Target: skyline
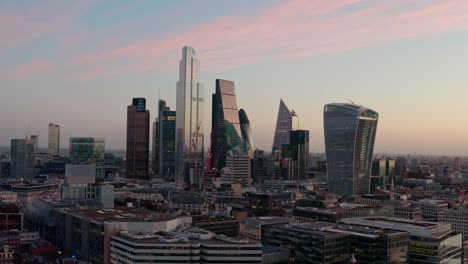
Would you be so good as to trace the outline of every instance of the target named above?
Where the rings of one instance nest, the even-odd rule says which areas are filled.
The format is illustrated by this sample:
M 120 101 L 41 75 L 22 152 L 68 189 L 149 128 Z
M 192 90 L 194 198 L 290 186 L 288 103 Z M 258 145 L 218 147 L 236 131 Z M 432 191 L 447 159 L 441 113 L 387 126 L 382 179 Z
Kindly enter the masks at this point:
M 151 114 L 151 124 L 156 114 L 158 94 L 172 106 L 176 105 L 175 100 L 180 50 L 185 44 L 194 47 L 200 62 L 200 82 L 204 84 L 205 99 L 215 90 L 215 79 L 227 79 L 235 82 L 238 103 L 248 112 L 252 127 L 254 148 L 271 150 L 279 98 L 283 99 L 300 117 L 301 129 L 310 130 L 310 152 L 324 152 L 322 108 L 326 103 L 345 102 L 348 98 L 380 113 L 375 152 L 468 155 L 467 121 L 468 111 L 464 98 L 468 98 L 467 81 L 463 69 L 467 68 L 468 20 L 468 3 L 425 1 L 349 1 L 258 1 L 251 9 L 246 1 L 236 6 L 225 1 L 217 5 L 205 0 L 204 20 L 188 16 L 166 29 L 156 22 L 174 22 L 170 11 L 187 12 L 195 2 L 175 0 L 175 4 L 149 2 L 145 4 L 117 3 L 103 17 L 98 14 L 109 7 L 91 2 L 75 2 L 76 9 L 54 1 L 51 10 L 44 9 L 51 3 L 0 3 L 2 29 L 9 37 L 1 40 L 0 86 L 3 92 L 0 98 L 0 146 L 9 146 L 10 139 L 21 138 L 26 134 L 38 134 L 40 148 L 47 146 L 47 131 L 49 122 L 61 125 L 61 145 L 68 147 L 69 136 L 105 137 L 109 149 L 125 147 L 125 108 L 133 97 L 146 97 Z M 205 147 L 211 126 L 206 120 L 210 120 L 211 99 L 205 104 Z M 385 16 L 370 26 L 367 19 Z M 43 16 L 51 16 L 50 21 L 38 23 Z M 156 14 L 167 12 L 161 18 Z M 117 34 L 121 29 L 125 34 Z

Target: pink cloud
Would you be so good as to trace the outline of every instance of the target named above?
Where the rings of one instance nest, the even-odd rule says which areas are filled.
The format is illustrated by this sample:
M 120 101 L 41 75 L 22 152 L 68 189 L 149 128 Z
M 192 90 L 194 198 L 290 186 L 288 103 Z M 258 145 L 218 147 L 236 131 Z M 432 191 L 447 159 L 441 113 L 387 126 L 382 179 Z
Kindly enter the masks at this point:
M 293 0 L 281 2 L 256 14 L 240 14 L 236 16 L 224 17 L 193 26 L 182 32 L 136 42 L 100 52 L 82 55 L 74 61 L 73 65 L 83 68 L 86 76 L 96 77 L 133 72 L 147 71 L 158 67 L 166 67 L 168 63 L 175 68 L 177 64 L 177 59 L 167 63 L 166 58 L 184 45 L 189 45 L 195 48 L 201 60 L 203 68 L 209 70 L 222 70 L 264 61 L 285 60 L 336 52 L 340 52 L 376 44 L 397 41 L 404 39 L 428 36 L 445 32 L 468 29 L 468 1 L 439 1 L 429 0 L 425 1 L 409 0 L 377 1 L 371 4 L 358 0 Z M 359 8 L 352 5 L 359 4 Z
M 49 61 L 43 60 L 33 60 L 28 62 L 27 62 L 18 66 L 0 71 L 0 75 L 2 79 L 10 79 L 14 80 L 21 79 L 27 79 L 27 78 L 40 76 L 46 74 L 50 72 L 52 67 Z

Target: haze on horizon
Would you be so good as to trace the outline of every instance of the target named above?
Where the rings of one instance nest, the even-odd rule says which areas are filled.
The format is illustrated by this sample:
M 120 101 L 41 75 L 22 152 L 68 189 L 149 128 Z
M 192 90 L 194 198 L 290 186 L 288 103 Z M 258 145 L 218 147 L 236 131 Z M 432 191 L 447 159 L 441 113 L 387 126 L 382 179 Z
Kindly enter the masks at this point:
M 69 136 L 88 136 L 105 137 L 107 149 L 125 149 L 126 108 L 134 97 L 146 97 L 153 121 L 158 98 L 165 99 L 174 111 L 178 65 L 183 45 L 194 47 L 200 62 L 200 79 L 205 88 L 205 135 L 209 135 L 211 127 L 211 95 L 214 91 L 216 78 L 235 81 L 238 106 L 245 109 L 252 124 L 255 148 L 271 150 L 280 97 L 300 116 L 301 128 L 310 130 L 310 152 L 323 152 L 323 107 L 326 103 L 353 101 L 377 111 L 379 115 L 375 152 L 462 155 L 468 155 L 468 48 L 468 1 L 408 0 L 379 1 L 371 0 L 224 1 L 208 0 L 196 1 L 179 0 L 175 1 L 102 2 L 92 1 L 0 1 L 0 74 L 0 146 L 9 146 L 11 138 L 21 138 L 28 134 L 38 134 L 40 147 L 46 147 L 48 123 L 61 124 L 61 146 L 67 148 Z

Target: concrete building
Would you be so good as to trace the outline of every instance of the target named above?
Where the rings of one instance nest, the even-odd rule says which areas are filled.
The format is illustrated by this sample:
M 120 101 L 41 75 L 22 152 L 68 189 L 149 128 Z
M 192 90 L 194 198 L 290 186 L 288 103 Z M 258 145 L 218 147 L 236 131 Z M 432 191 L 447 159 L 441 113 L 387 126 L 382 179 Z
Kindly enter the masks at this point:
M 11 185 L 10 191 L 17 193 L 17 203 L 21 206 L 25 207 L 35 200 L 40 199 L 55 199 L 60 198 L 60 191 L 59 187 L 55 184 L 28 183 L 22 183 L 18 184 Z
M 385 217 L 365 217 L 361 218 L 349 218 L 341 219 L 341 223 L 350 225 L 361 226 L 386 230 L 394 230 L 406 232 L 410 233 L 409 254 L 408 263 L 425 263 L 429 264 L 448 263 L 461 263 L 462 257 L 462 235 L 452 233 L 452 228 L 450 224 L 424 221 L 417 221 L 397 218 Z
M 0 231 L 8 231 L 14 229 L 22 230 L 23 228 L 23 215 L 19 207 L 16 205 L 9 203 L 0 202 Z
M 428 221 L 438 221 L 439 217 L 439 214 L 444 210 L 448 209 L 448 203 L 445 201 L 441 200 L 425 199 L 420 199 L 422 200 L 412 202 L 414 206 L 421 207 L 423 220 Z
M 65 256 L 70 256 L 74 255 L 81 260 L 107 264 L 111 263 L 111 237 L 118 234 L 123 231 L 131 233 L 154 233 L 159 231 L 166 232 L 170 232 L 181 226 L 190 226 L 192 222 L 192 217 L 177 217 L 172 215 L 155 213 L 155 212 L 132 208 L 122 207 L 124 208 L 108 209 L 66 210 L 58 211 L 57 234 L 57 245 L 62 248 Z
M 34 141 L 29 139 L 11 139 L 11 158 L 10 173 L 10 177 L 16 179 L 32 179 L 36 176 L 35 165 L 35 158 Z
M 244 153 L 238 148 L 227 152 L 226 165 L 221 173 L 221 177 L 220 181 L 224 184 L 240 184 L 245 187 L 251 185 L 251 164 L 249 156 L 245 153 Z
M 168 232 L 140 233 L 123 233 L 111 236 L 111 264 L 130 264 L 142 262 L 149 263 L 173 263 L 178 264 L 187 263 L 204 264 L 212 263 L 253 264 L 262 264 L 262 244 L 250 243 L 248 240 L 240 238 L 230 238 L 216 235 L 208 231 L 201 229 L 187 229 L 182 231 Z M 144 247 L 144 251 L 140 250 Z
M 49 122 L 48 137 L 48 153 L 51 157 L 60 155 L 60 126 L 56 124 L 50 123 Z
M 239 222 L 236 218 L 232 217 L 220 216 L 213 216 L 204 221 L 194 222 L 192 226 L 209 231 L 214 233 L 218 235 L 224 235 L 230 237 L 235 237 L 239 236 Z
M 262 227 L 267 225 L 284 224 L 288 224 L 292 220 L 287 218 L 281 217 L 248 217 L 243 219 L 240 223 L 240 228 L 239 233 L 240 235 L 248 238 L 252 241 L 260 243 L 262 238 Z
M 464 207 L 457 207 L 459 208 L 454 208 L 442 210 L 438 215 L 438 221 L 444 223 L 450 223 L 454 232 L 461 233 L 463 237 L 463 241 L 468 240 L 468 209 Z

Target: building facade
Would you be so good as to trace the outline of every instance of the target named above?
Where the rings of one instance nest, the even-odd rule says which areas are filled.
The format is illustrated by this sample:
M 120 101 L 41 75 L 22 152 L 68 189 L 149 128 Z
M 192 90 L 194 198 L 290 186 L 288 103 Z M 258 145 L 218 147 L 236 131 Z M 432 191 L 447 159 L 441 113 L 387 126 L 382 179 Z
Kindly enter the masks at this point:
M 103 181 L 105 176 L 105 161 L 104 157 L 105 147 L 105 142 L 104 138 L 80 137 L 70 137 L 70 158 L 71 164 L 77 165 L 94 164 L 96 168 L 96 181 Z
M 176 110 L 177 114 L 176 135 L 176 170 L 177 180 L 180 185 L 183 180 L 185 169 L 184 163 L 188 159 L 192 159 L 194 151 L 198 153 L 197 156 L 199 160 L 203 160 L 204 104 L 204 92 L 203 85 L 199 82 L 200 68 L 200 62 L 196 57 L 195 50 L 190 47 L 184 46 L 182 50 L 182 58 L 179 65 L 179 80 L 177 83 L 177 93 Z
M 278 113 L 277 120 L 274 137 L 273 147 L 273 151 L 282 149 L 282 145 L 289 144 L 290 132 L 295 129 L 298 129 L 299 124 L 298 123 L 298 118 L 294 111 L 289 110 L 284 101 L 281 98 Z
M 135 179 L 144 180 L 149 179 L 149 141 L 150 119 L 150 112 L 146 108 L 146 98 L 133 98 L 132 105 L 127 106 L 127 129 L 126 152 L 126 177 Z
M 176 125 L 177 119 L 176 112 L 174 111 L 165 110 L 160 112 L 159 131 L 160 129 L 159 136 L 159 175 L 165 179 L 171 181 L 175 181 L 176 159 Z
M 34 141 L 29 139 L 11 139 L 11 154 L 10 177 L 17 179 L 32 179 L 36 176 L 35 165 L 35 152 Z
M 324 127 L 325 143 L 327 163 L 327 174 L 329 191 L 341 195 L 357 195 L 369 193 L 373 151 L 378 119 L 378 113 L 370 109 L 353 104 L 329 104 L 324 106 Z
M 152 142 L 152 164 L 151 168 L 153 173 L 160 173 L 160 136 L 161 138 L 160 132 L 161 112 L 164 111 L 170 111 L 169 107 L 166 106 L 166 101 L 162 100 L 158 100 L 158 112 L 154 122 L 153 121 Z
M 282 166 L 285 170 L 283 174 L 284 179 L 289 180 L 303 180 L 308 178 L 308 167 L 309 145 L 309 130 L 295 130 L 290 132 L 290 136 L 289 143 L 282 146 Z
M 242 139 L 242 135 L 236 98 L 234 82 L 226 80 L 216 79 L 216 91 L 212 96 L 213 103 L 212 106 L 212 136 L 214 140 L 213 145 L 212 156 L 216 158 L 217 164 L 213 164 L 213 168 L 220 170 L 226 166 L 226 154 L 231 150 L 237 147 L 241 148 L 243 144 Z
M 250 121 L 244 109 L 240 109 L 239 112 L 239 118 L 242 136 L 243 144 L 243 148 L 248 154 L 250 159 L 254 159 L 254 153 L 253 136 Z
M 56 124 L 52 123 L 49 123 L 48 134 L 48 152 L 49 156 L 56 156 L 60 155 L 60 126 Z

